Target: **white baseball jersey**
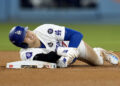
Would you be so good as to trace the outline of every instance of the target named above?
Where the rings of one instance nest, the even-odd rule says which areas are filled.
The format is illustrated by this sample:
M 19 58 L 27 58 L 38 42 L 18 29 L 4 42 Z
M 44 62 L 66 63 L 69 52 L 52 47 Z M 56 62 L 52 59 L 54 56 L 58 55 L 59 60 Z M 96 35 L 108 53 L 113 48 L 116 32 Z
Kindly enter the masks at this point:
M 34 30 L 34 32 L 36 35 L 45 46 L 46 48 L 47 49 L 51 51 L 55 51 L 56 47 L 60 46 L 60 43 L 58 43 L 64 40 L 65 32 L 65 27 L 51 24 L 45 24 L 43 25 L 42 25 L 38 27 Z
M 22 60 L 33 60 L 33 58 L 36 54 L 41 53 L 49 53 L 51 51 L 55 51 L 56 48 L 60 46 L 65 47 L 67 47 L 68 43 L 69 42 L 63 42 L 64 40 L 65 32 L 65 28 L 64 26 L 60 26 L 52 24 L 46 24 L 42 25 L 38 27 L 33 31 L 43 44 L 44 44 L 46 48 L 35 48 L 21 49 L 20 52 L 20 56 Z

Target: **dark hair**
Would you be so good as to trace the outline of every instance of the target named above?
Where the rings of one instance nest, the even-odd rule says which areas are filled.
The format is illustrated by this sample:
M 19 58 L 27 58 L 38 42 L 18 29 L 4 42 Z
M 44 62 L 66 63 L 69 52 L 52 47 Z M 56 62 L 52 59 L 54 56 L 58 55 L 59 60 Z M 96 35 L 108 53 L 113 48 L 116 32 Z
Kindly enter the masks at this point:
M 28 48 L 28 44 L 23 42 L 22 44 L 21 42 L 21 47 L 24 48 Z

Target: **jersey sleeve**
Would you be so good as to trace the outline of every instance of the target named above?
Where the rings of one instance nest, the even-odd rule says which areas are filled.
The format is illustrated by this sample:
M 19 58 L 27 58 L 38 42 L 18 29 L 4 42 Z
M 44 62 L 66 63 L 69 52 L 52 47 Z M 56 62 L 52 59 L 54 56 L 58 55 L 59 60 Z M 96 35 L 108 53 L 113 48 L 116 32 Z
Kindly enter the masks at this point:
M 65 28 L 66 27 L 57 25 L 51 24 L 44 24 L 40 26 L 33 31 L 37 32 L 37 31 L 42 33 L 42 34 L 47 36 L 49 38 L 53 38 L 57 40 L 62 41 L 64 40 L 65 32 Z
M 72 47 L 77 48 L 79 45 L 83 37 L 82 33 L 79 32 L 68 28 L 65 28 L 65 35 L 64 39 L 65 41 L 69 41 L 69 43 L 68 47 Z

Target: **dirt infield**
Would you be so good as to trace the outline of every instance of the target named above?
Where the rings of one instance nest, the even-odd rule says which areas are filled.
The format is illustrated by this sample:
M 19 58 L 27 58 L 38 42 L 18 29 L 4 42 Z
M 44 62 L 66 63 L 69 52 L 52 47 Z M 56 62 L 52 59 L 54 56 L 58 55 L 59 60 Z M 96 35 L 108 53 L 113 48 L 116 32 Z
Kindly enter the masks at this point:
M 84 63 L 78 61 L 70 67 L 69 68 L 55 69 L 6 69 L 5 66 L 7 62 L 10 62 L 20 60 L 19 57 L 19 53 L 17 52 L 2 52 L 1 50 L 0 55 L 0 86 L 120 86 L 120 66 L 113 66 L 107 63 L 106 62 L 104 66 L 94 67 L 92 67 Z M 116 53 L 119 55 L 120 57 L 120 53 Z

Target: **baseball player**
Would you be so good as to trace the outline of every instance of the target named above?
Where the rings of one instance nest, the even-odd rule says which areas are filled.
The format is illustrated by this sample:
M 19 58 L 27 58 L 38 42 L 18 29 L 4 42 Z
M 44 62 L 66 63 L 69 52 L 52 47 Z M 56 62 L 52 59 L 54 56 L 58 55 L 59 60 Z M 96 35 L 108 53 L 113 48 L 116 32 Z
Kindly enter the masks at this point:
M 43 24 L 32 31 L 28 30 L 28 27 L 26 27 L 16 26 L 12 28 L 9 34 L 9 38 L 12 43 L 17 46 L 22 48 L 20 51 L 20 55 L 22 60 L 33 60 L 46 61 L 50 62 L 57 63 L 58 67 L 67 67 L 71 64 L 77 60 L 79 60 L 87 63 L 91 65 L 97 66 L 105 64 L 104 63 L 104 61 L 107 61 L 112 64 L 115 65 L 119 63 L 119 57 L 115 54 L 101 48 L 92 48 L 86 43 L 82 40 L 83 36 L 82 33 L 79 32 L 68 28 L 63 26 L 60 26 L 52 24 Z

